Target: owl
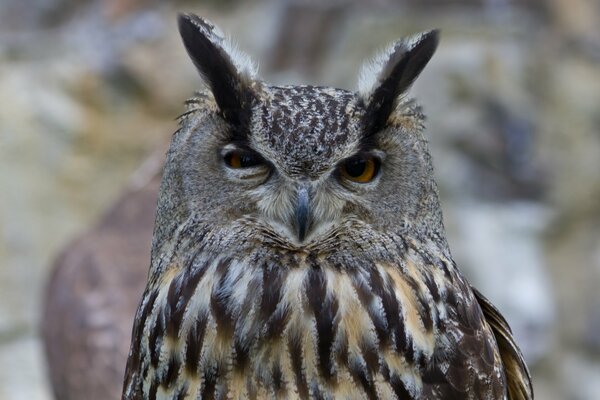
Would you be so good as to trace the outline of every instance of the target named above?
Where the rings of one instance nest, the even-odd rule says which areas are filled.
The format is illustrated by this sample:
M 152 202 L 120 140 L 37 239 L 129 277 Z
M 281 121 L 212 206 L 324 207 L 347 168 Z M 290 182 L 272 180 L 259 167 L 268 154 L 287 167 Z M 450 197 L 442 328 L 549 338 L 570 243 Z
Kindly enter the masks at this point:
M 180 129 L 173 135 L 162 179 L 155 224 L 148 282 L 135 318 L 122 399 L 533 399 L 529 373 L 505 319 L 487 299 L 467 282 L 453 261 L 445 236 L 430 154 L 423 134 L 424 114 L 406 92 L 433 55 L 439 41 L 436 30 L 398 41 L 363 67 L 357 92 L 317 86 L 272 86 L 257 78 L 255 65 L 228 42 L 214 25 L 194 15 L 180 15 L 179 28 L 185 47 L 205 83 L 206 91 L 187 101 L 188 109 L 180 118 Z

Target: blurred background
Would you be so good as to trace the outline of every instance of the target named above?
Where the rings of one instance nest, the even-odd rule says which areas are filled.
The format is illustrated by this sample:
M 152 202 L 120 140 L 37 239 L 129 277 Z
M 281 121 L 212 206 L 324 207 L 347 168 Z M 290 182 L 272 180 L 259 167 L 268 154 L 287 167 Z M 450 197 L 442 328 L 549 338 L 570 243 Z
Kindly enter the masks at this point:
M 176 27 L 176 12 L 194 12 L 215 22 L 260 63 L 260 76 L 274 83 L 324 84 L 355 90 L 360 63 L 395 38 L 433 28 L 443 29 L 439 50 L 412 90 L 428 116 L 427 136 L 430 141 L 449 238 L 455 258 L 470 280 L 500 308 L 513 328 L 532 369 L 537 399 L 600 399 L 600 100 L 600 3 L 592 0 L 328 0 L 247 1 L 37 0 L 2 0 L 0 7 L 0 399 L 51 400 L 51 386 L 40 333 L 40 322 L 48 306 L 45 289 L 53 268 L 71 263 L 71 277 L 83 262 L 68 255 L 115 225 L 115 210 L 127 202 L 131 215 L 144 214 L 139 261 L 142 278 L 149 262 L 149 242 L 156 185 L 150 185 L 160 171 L 164 147 L 177 125 L 175 118 L 200 81 L 181 44 Z M 145 198 L 145 209 L 131 199 L 131 192 Z

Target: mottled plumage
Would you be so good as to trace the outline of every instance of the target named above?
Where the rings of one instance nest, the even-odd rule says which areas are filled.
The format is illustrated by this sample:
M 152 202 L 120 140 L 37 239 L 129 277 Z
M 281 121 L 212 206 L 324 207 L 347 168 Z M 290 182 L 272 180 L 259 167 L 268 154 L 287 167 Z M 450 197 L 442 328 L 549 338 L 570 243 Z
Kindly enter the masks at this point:
M 533 399 L 528 372 L 504 319 L 483 296 L 473 290 L 457 269 L 448 249 L 427 144 L 421 133 L 424 119 L 419 107 L 405 94 L 431 57 L 438 43 L 435 30 L 395 44 L 365 70 L 359 93 L 330 88 L 306 86 L 275 87 L 258 80 L 247 58 L 240 62 L 211 24 L 195 16 L 181 16 L 179 23 L 185 46 L 207 85 L 207 91 L 188 101 L 189 109 L 183 116 L 168 153 L 159 200 L 148 284 L 136 316 L 122 399 L 453 399 Z

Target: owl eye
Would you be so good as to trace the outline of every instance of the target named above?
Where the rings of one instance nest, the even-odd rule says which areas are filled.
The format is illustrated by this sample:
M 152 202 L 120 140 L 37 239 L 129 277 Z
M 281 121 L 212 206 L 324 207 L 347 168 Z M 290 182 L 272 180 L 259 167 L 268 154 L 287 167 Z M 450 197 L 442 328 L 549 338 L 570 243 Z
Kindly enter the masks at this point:
M 224 160 L 227 165 L 231 168 L 235 169 L 255 167 L 264 163 L 262 159 L 258 156 L 250 152 L 244 151 L 232 151 L 224 155 Z
M 373 180 L 379 171 L 379 161 L 376 157 L 370 156 L 355 156 L 344 161 L 339 168 L 342 176 L 351 181 L 359 183 L 367 183 Z

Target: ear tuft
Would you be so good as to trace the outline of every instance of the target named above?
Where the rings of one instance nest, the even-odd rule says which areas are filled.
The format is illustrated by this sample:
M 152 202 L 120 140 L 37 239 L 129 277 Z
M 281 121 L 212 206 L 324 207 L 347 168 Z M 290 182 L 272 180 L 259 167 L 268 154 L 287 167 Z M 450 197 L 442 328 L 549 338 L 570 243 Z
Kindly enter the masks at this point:
M 359 82 L 359 94 L 367 106 L 368 114 L 374 129 L 381 129 L 385 124 L 390 114 L 398 104 L 400 100 L 427 64 L 436 50 L 439 40 L 439 30 L 433 30 L 395 42 L 372 60 L 364 64 L 361 70 Z
M 178 20 L 179 29 L 186 49 L 189 55 L 204 81 L 211 91 L 220 110 L 229 122 L 238 123 L 239 116 L 246 107 L 251 95 L 251 86 L 257 72 L 257 66 L 249 57 L 240 51 L 230 42 L 224 39 L 223 35 L 215 25 L 193 14 L 180 14 Z

